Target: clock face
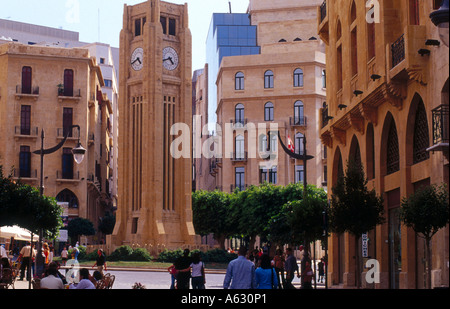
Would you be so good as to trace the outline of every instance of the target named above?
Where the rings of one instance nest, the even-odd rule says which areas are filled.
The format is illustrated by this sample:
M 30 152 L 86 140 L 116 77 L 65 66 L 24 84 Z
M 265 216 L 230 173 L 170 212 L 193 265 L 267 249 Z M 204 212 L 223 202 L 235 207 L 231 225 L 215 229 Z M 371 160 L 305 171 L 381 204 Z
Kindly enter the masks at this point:
M 131 67 L 136 71 L 140 71 L 143 67 L 143 58 L 144 52 L 142 48 L 136 48 L 133 52 L 131 56 Z
M 163 64 L 164 68 L 170 71 L 174 70 L 178 67 L 179 59 L 176 50 L 171 47 L 165 47 L 163 51 Z

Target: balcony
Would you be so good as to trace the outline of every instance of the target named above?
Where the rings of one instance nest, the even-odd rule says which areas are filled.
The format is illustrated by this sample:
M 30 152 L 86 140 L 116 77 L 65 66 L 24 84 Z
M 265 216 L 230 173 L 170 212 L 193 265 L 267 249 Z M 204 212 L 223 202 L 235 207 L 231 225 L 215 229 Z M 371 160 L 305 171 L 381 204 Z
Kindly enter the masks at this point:
M 69 131 L 65 128 L 58 128 L 57 131 L 57 138 L 59 139 L 63 139 L 68 133 L 68 140 L 73 139 L 77 139 L 81 136 L 79 136 L 79 131 L 75 128 L 72 129 L 72 131 Z
M 409 25 L 404 28 L 404 33 L 393 42 L 387 49 L 390 61 L 388 75 L 388 82 L 403 82 L 410 79 L 418 82 L 423 85 L 426 85 L 428 80 L 427 71 L 428 59 L 426 41 L 426 27 L 419 25 Z
M 327 44 L 328 44 L 329 40 L 329 26 L 327 4 L 326 0 L 318 7 L 318 28 L 318 33 L 322 40 Z
M 307 125 L 307 117 L 290 117 L 290 126 L 294 126 L 306 127 Z
M 58 100 L 60 104 L 64 101 L 71 101 L 76 103 L 80 101 L 81 97 L 81 89 L 74 89 L 71 87 L 66 87 L 63 85 L 58 85 Z
M 248 185 L 246 184 L 231 184 L 230 187 L 230 192 L 234 192 L 237 189 L 239 189 L 239 191 L 243 191 L 247 189 L 248 187 Z
M 25 98 L 30 98 L 35 100 L 36 101 L 38 99 L 39 95 L 39 91 L 40 91 L 38 86 L 30 87 L 32 86 L 17 85 L 16 88 L 16 92 L 15 96 L 17 100 L 19 100 Z
M 248 160 L 248 152 L 235 152 L 233 153 L 232 154 L 231 161 L 234 162 L 247 162 Z
M 432 110 L 433 140 L 433 146 L 427 149 L 427 151 L 447 151 L 448 153 L 449 147 L 449 104 L 444 104 Z
M 69 183 L 78 184 L 80 181 L 80 172 L 64 171 L 57 170 L 56 173 L 56 181 L 60 183 Z
M 39 129 L 36 127 L 29 127 L 19 126 L 15 126 L 15 138 L 16 140 L 23 139 L 35 139 L 38 137 L 39 133 Z

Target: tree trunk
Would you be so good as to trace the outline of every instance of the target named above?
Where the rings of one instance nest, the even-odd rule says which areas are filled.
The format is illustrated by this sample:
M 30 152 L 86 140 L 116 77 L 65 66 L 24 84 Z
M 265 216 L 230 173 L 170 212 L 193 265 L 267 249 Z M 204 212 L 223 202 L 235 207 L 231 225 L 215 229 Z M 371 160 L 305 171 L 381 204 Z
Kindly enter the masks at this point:
M 361 287 L 360 283 L 361 279 L 361 275 L 359 253 L 359 241 L 361 236 L 355 236 L 355 261 L 356 265 L 355 270 L 355 284 L 358 289 Z
M 427 288 L 430 289 L 431 289 L 431 272 L 432 268 L 431 249 L 431 237 L 427 236 L 425 237 L 426 241 L 426 246 L 427 264 Z

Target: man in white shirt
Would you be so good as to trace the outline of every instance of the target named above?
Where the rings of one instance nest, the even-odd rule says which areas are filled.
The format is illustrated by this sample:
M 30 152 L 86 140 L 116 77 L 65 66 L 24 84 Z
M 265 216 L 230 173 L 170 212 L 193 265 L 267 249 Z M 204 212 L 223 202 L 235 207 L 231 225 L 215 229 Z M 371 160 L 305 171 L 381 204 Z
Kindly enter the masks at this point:
M 40 283 L 41 290 L 42 289 L 64 289 L 64 285 L 62 280 L 59 277 L 57 273 L 57 268 L 52 266 L 49 266 L 48 271 L 48 276 L 42 279 Z M 54 264 L 49 264 L 52 265 Z

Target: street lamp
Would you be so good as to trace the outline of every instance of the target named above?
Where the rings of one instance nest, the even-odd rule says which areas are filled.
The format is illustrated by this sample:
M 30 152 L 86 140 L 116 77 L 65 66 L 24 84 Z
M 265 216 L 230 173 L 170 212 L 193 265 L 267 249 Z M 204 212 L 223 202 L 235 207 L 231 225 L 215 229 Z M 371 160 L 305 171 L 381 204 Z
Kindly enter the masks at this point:
M 441 7 L 437 10 L 433 12 L 430 14 L 430 18 L 434 24 L 438 27 L 439 31 L 439 34 L 441 39 L 446 46 L 449 47 L 449 0 L 443 0 Z
M 54 153 L 60 149 L 64 144 L 72 131 L 73 127 L 78 129 L 78 141 L 77 146 L 72 151 L 74 159 L 77 164 L 81 164 L 84 158 L 86 151 L 82 146 L 80 142 L 80 126 L 74 125 L 69 127 L 63 140 L 59 144 L 52 148 L 44 149 L 44 140 L 45 136 L 43 128 L 41 134 L 41 149 L 33 152 L 33 153 L 41 156 L 40 165 L 41 169 L 40 174 L 40 188 L 39 186 L 40 195 L 42 196 L 44 192 L 44 172 L 43 174 L 44 166 L 44 156 L 50 154 Z M 39 277 L 43 272 L 43 267 L 44 261 L 42 255 L 42 245 L 43 231 L 44 230 L 40 229 L 39 234 L 38 253 L 36 257 L 36 273 Z

